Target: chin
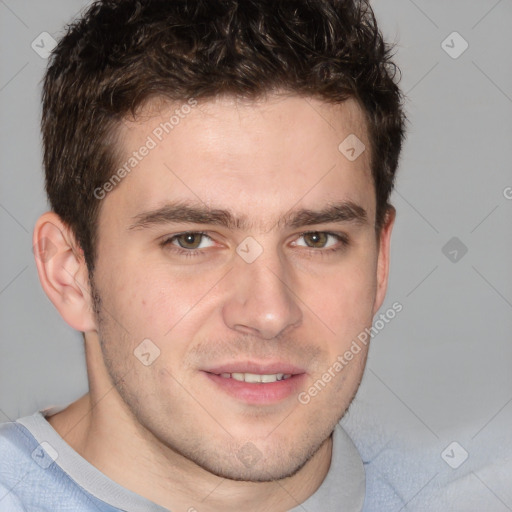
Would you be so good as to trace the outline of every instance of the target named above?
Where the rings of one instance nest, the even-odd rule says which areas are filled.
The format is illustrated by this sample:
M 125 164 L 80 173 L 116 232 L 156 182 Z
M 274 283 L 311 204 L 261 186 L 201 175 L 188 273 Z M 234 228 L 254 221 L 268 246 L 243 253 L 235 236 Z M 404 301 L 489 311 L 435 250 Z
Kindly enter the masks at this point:
M 310 457 L 300 461 L 290 459 L 285 461 L 281 458 L 277 461 L 270 462 L 267 458 L 262 457 L 256 461 L 252 467 L 248 463 L 246 467 L 241 461 L 232 461 L 228 464 L 221 466 L 217 463 L 211 464 L 207 462 L 196 461 L 197 464 L 210 473 L 222 478 L 234 481 L 238 481 L 258 483 L 267 483 L 291 477 L 298 473 L 306 464 Z
M 197 447 L 192 451 L 186 453 L 182 450 L 181 454 L 201 468 L 221 478 L 237 481 L 260 483 L 286 479 L 296 475 L 320 449 L 328 439 L 332 430 L 325 431 L 325 436 L 320 436 L 314 441 L 305 434 L 302 439 L 296 439 L 288 443 L 279 442 L 269 443 L 264 447 L 260 444 L 261 450 L 250 441 L 240 445 L 233 440 L 233 444 L 227 443 L 224 450 L 215 449 L 210 451 L 204 447 Z

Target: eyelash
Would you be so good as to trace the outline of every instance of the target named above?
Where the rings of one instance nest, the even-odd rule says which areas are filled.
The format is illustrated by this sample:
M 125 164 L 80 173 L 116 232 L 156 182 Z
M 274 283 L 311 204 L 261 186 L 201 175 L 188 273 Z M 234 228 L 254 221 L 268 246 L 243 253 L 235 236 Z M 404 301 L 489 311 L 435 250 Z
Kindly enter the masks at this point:
M 188 231 L 173 235 L 163 240 L 160 244 L 163 247 L 172 246 L 172 251 L 181 256 L 190 257 L 195 257 L 203 255 L 204 253 L 202 249 L 185 249 L 172 245 L 172 241 L 183 235 L 193 235 L 202 236 L 212 239 L 207 233 L 199 231 Z M 325 249 L 320 248 L 316 249 L 311 247 L 305 249 L 308 253 L 322 256 L 343 250 L 347 246 L 349 245 L 349 241 L 346 235 L 323 231 L 308 231 L 300 234 L 298 238 L 302 237 L 309 234 L 324 234 L 336 238 L 341 244 L 341 246 L 336 246 Z

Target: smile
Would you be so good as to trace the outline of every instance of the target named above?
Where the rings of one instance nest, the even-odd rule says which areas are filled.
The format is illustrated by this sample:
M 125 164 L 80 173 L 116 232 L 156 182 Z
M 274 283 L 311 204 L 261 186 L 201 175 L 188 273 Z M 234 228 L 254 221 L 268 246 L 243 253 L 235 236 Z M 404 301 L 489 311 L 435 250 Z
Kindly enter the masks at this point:
M 221 373 L 220 376 L 226 379 L 232 379 L 236 380 L 240 382 L 253 383 L 271 383 L 288 379 L 291 377 L 291 374 L 278 373 L 274 374 L 266 374 L 244 373 Z

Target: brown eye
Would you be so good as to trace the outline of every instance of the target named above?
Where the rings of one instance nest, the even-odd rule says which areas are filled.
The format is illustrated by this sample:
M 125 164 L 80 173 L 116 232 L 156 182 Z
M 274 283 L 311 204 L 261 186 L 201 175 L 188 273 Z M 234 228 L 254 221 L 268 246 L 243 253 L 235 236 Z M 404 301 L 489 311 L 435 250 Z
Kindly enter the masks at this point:
M 196 249 L 200 253 L 202 250 L 215 246 L 212 238 L 205 233 L 201 232 L 186 232 L 170 236 L 161 242 L 162 246 L 174 249 L 178 251 L 183 250 L 188 253 L 195 253 Z
M 185 249 L 197 249 L 201 243 L 203 235 L 199 233 L 184 233 L 173 238 L 178 242 L 179 246 Z
M 348 245 L 348 239 L 346 235 L 327 232 L 307 232 L 302 234 L 294 245 L 311 249 L 319 249 L 316 252 L 324 254 L 324 253 L 336 251 L 340 251 Z
M 323 232 L 313 232 L 311 233 L 307 233 L 303 235 L 307 245 L 314 248 L 323 248 L 328 240 L 328 234 Z

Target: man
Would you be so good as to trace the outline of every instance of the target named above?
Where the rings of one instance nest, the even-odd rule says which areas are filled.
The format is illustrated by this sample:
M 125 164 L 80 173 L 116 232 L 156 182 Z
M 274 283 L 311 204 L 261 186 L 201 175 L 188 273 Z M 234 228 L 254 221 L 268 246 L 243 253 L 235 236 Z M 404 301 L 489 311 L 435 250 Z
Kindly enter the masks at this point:
M 42 124 L 47 193 L 53 210 L 40 216 L 34 230 L 34 247 L 41 286 L 67 323 L 83 333 L 90 392 L 62 410 L 48 409 L 0 427 L 0 510 L 165 510 L 212 511 L 363 510 L 365 494 L 375 492 L 353 444 L 339 424 L 361 382 L 368 349 L 368 330 L 385 297 L 388 275 L 390 239 L 395 213 L 389 202 L 403 136 L 404 116 L 388 48 L 383 41 L 367 1 L 305 0 L 279 2 L 248 0 L 107 0 L 97 2 L 69 29 L 53 53 L 44 82 Z

